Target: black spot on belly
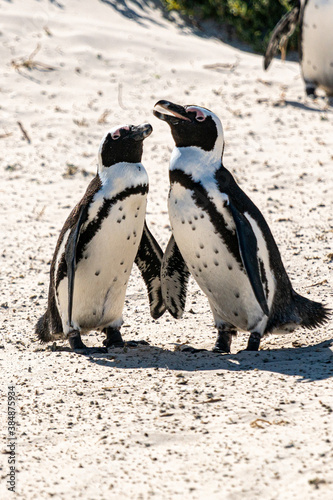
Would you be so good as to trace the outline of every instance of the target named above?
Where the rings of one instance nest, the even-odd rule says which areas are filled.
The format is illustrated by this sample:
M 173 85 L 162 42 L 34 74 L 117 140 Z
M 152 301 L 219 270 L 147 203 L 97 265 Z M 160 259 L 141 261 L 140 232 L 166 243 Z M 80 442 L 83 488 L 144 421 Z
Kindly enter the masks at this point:
M 137 235 L 136 231 L 134 230 L 133 232 L 133 236 L 136 237 Z
M 193 265 L 190 266 L 192 267 L 190 268 L 195 269 L 195 266 Z
M 117 209 L 120 211 L 124 210 L 123 209 L 123 207 L 121 206 Z
M 195 220 L 198 220 L 198 216 L 196 214 L 194 217 Z
M 235 317 L 238 317 L 238 312 L 235 312 L 233 313 Z
M 138 214 L 135 214 L 135 218 L 139 217 L 138 216 Z
M 204 214 L 201 214 L 200 217 L 202 220 L 204 218 Z
M 194 273 L 196 277 L 199 277 L 197 273 Z
M 198 271 L 201 272 L 202 272 L 202 270 L 199 266 Z
M 204 268 L 207 268 L 209 266 L 205 263 L 203 263 Z
M 120 263 L 120 265 L 123 265 L 124 263 L 123 259 Z
M 195 254 L 197 258 L 200 258 L 200 255 L 197 251 L 196 254 Z
M 126 215 L 124 214 L 122 217 L 123 221 L 124 220 L 126 219 Z
M 118 278 L 116 276 L 113 280 L 113 282 L 117 282 Z
M 129 269 L 125 269 L 124 272 L 124 274 L 126 274 L 128 270 Z
M 128 235 L 127 238 L 127 240 L 130 240 L 131 235 Z
M 236 298 L 239 298 L 240 296 L 239 292 L 236 292 L 235 295 Z
M 232 265 L 228 264 L 228 269 L 230 270 L 234 269 L 232 267 Z
M 94 275 L 99 276 L 100 272 L 100 270 L 99 270 L 94 273 L 96 274 Z
M 199 246 L 200 246 L 200 249 L 204 249 L 204 246 L 201 242 Z
M 121 219 L 119 217 L 117 220 L 117 223 L 121 223 Z
M 196 229 L 196 227 L 194 226 L 192 226 L 192 230 L 195 231 Z
M 215 248 L 214 250 L 215 254 L 218 254 L 219 252 L 219 250 Z
M 219 266 L 219 263 L 215 258 L 214 261 L 215 266 Z
M 192 222 L 189 218 L 188 222 L 191 226 Z
M 182 219 L 181 222 L 183 224 L 185 224 L 185 219 Z
M 140 207 L 137 207 L 136 210 L 139 211 L 140 209 Z

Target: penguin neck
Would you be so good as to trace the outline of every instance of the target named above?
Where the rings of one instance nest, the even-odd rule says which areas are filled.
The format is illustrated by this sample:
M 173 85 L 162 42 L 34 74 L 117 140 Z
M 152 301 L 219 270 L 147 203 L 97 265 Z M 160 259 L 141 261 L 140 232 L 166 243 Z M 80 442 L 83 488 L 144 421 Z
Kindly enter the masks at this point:
M 172 153 L 170 161 L 170 172 L 177 169 L 182 171 L 188 175 L 190 175 L 193 181 L 205 184 L 205 180 L 213 178 L 216 171 L 221 167 L 222 161 L 222 152 L 219 156 L 215 150 L 207 151 L 195 146 L 190 146 L 188 147 L 175 147 Z
M 105 167 L 99 164 L 97 173 L 101 182 L 103 191 L 109 192 L 112 196 L 129 188 L 141 185 L 148 185 L 148 175 L 142 163 L 137 163 L 119 162 L 109 167 Z

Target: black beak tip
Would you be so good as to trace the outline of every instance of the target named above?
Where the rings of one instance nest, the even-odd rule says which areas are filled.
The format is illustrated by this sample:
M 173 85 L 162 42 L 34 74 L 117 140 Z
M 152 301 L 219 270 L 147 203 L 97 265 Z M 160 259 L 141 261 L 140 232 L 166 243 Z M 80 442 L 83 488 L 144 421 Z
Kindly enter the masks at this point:
M 170 102 L 166 100 L 159 100 L 155 105 L 154 107 L 160 106 L 163 107 L 168 108 L 170 104 Z

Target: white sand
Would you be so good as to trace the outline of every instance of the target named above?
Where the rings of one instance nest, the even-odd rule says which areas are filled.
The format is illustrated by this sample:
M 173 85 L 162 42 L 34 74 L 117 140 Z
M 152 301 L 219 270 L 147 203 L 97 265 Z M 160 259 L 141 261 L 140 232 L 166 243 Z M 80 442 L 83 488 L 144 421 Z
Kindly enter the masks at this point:
M 267 74 L 262 71 L 262 58 L 165 20 L 153 2 L 78 0 L 17 0 L 0 2 L 0 80 L 1 240 L 1 292 L 2 442 L 1 498 L 44 499 L 216 499 L 245 500 L 333 499 L 333 390 L 332 323 L 310 332 L 300 329 L 291 335 L 265 338 L 260 353 L 235 353 L 246 346 L 248 335 L 242 332 L 234 342 L 231 355 L 215 355 L 207 351 L 193 356 L 174 350 L 181 343 L 211 349 L 217 337 L 207 300 L 192 280 L 184 318 L 177 322 L 167 313 L 158 322 L 150 319 L 145 287 L 136 269 L 132 275 L 124 311 L 123 338 L 149 340 L 152 346 L 125 351 L 121 349 L 89 358 L 66 352 L 54 352 L 36 342 L 33 325 L 46 308 L 49 266 L 60 229 L 73 205 L 80 199 L 95 169 L 98 145 L 107 128 L 117 124 L 151 122 L 155 132 L 145 141 L 143 162 L 151 178 L 147 222 L 164 249 L 170 234 L 167 215 L 168 161 L 173 144 L 168 126 L 152 116 L 151 110 L 158 99 L 169 99 L 177 103 L 202 105 L 211 109 L 223 120 L 226 143 L 224 162 L 264 214 L 271 227 L 296 290 L 332 306 L 333 180 L 333 113 L 324 100 L 306 101 L 298 63 L 275 61 Z M 17 496 L 7 491 L 6 416 L 8 383 L 17 385 Z M 12 67 L 11 62 L 30 55 L 39 43 L 41 47 L 34 60 L 57 68 L 53 71 Z M 87 344 L 100 346 L 104 335 L 91 332 Z M 32 142 L 25 140 L 17 122 L 21 122 Z M 68 164 L 78 168 L 75 174 L 66 178 Z M 106 123 L 97 123 L 107 109 Z M 204 67 L 219 64 L 217 70 Z

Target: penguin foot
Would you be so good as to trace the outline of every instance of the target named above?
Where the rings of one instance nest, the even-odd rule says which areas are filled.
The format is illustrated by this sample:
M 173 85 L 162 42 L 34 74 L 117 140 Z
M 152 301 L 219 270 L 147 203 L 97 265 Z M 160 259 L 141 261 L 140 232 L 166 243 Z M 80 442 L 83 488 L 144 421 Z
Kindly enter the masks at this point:
M 137 347 L 140 345 L 149 345 L 148 341 L 142 340 L 134 341 L 127 341 L 125 342 L 122 337 L 119 329 L 111 327 L 106 327 L 103 331 L 107 336 L 107 338 L 103 341 L 103 345 L 107 348 L 112 347 Z
M 130 341 L 126 341 L 125 343 L 125 347 L 137 347 L 141 345 L 149 345 L 149 342 L 148 342 L 144 340 L 139 340 L 137 341 L 134 340 Z
M 249 351 L 258 351 L 259 349 L 261 339 L 261 335 L 259 333 L 255 332 L 251 333 L 246 350 Z
M 314 99 L 316 96 L 316 92 L 315 94 L 316 88 L 317 87 L 307 84 L 305 90 L 308 98 Z
M 192 354 L 202 352 L 207 352 L 207 349 L 201 348 L 196 348 L 189 346 L 187 346 L 185 347 L 181 349 L 180 348 L 181 352 L 187 352 Z
M 217 353 L 230 353 L 231 349 L 232 336 L 236 334 L 236 330 L 229 330 L 219 329 L 218 332 L 218 337 L 212 352 Z
M 107 334 L 107 338 L 103 341 L 103 344 L 106 348 L 111 347 L 123 347 L 125 346 L 125 342 L 123 340 L 119 329 L 111 327 L 106 327 L 108 328 L 103 329 L 103 333 Z
M 108 349 L 101 347 L 87 347 L 82 341 L 80 333 L 78 330 L 73 330 L 75 331 L 70 332 L 68 336 L 69 343 L 72 350 L 73 351 L 79 354 L 88 355 L 94 354 L 97 353 L 106 353 Z

